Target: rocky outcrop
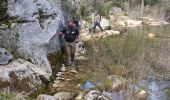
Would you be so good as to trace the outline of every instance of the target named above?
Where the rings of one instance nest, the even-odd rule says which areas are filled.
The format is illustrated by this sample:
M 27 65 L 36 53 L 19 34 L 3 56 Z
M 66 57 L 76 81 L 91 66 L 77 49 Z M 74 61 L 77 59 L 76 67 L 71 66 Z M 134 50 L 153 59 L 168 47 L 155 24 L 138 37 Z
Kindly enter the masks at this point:
M 9 60 L 11 60 L 13 58 L 12 54 L 7 51 L 6 49 L 2 48 L 0 48 L 0 65 L 7 64 L 8 64 Z
M 20 59 L 16 59 L 18 60 L 15 60 L 11 62 L 7 65 L 0 65 L 0 75 L 1 83 L 0 85 L 1 89 L 4 88 L 10 87 L 9 88 L 14 90 L 11 91 L 17 91 L 21 92 L 26 91 L 24 92 L 30 93 L 37 89 L 38 87 L 36 86 L 38 86 L 42 83 L 40 78 L 39 77 L 40 75 L 45 76 L 46 76 L 47 72 L 46 74 L 45 69 L 40 68 L 40 67 L 33 64 L 27 61 Z
M 52 52 L 57 51 L 60 47 L 58 36 L 56 33 L 59 32 L 60 28 L 64 25 L 67 15 L 64 10 L 67 5 L 63 5 L 64 2 L 67 2 L 67 0 L 15 0 L 6 0 L 8 1 L 7 12 L 9 18 L 8 25 L 9 27 L 6 29 L 0 29 L 0 38 L 1 46 L 2 46 L 11 50 L 11 52 L 20 57 L 26 60 L 28 60 L 34 64 L 40 67 L 46 72 L 45 77 L 48 78 L 52 73 L 51 67 L 49 62 L 47 58 L 48 53 Z

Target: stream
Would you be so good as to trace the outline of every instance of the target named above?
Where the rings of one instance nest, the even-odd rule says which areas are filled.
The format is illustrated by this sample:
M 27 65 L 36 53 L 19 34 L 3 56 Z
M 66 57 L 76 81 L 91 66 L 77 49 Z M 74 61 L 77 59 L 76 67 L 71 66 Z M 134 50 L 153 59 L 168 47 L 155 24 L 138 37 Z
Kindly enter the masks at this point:
M 138 86 L 143 88 L 147 90 L 148 92 L 148 100 L 170 100 L 170 80 L 159 79 L 154 78 L 147 80 L 143 80 L 141 81 L 137 84 Z

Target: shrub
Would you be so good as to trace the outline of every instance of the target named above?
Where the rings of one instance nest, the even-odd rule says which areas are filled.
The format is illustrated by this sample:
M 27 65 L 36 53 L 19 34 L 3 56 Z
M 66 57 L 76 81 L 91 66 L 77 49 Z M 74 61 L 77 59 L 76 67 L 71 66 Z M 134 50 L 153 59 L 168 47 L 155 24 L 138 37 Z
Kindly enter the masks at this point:
M 0 92 L 0 100 L 13 100 L 14 95 L 9 92 Z

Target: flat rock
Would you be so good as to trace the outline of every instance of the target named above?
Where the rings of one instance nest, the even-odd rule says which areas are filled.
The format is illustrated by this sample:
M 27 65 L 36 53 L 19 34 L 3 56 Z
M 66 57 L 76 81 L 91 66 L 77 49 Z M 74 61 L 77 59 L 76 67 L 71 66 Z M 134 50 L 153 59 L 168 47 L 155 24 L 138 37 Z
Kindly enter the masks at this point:
M 40 94 L 37 98 L 37 100 L 59 100 L 57 99 L 53 96 L 48 95 L 44 94 Z
M 75 93 L 67 92 L 58 92 L 60 93 L 57 93 L 53 96 L 58 100 L 74 100 L 74 99 L 76 95 Z

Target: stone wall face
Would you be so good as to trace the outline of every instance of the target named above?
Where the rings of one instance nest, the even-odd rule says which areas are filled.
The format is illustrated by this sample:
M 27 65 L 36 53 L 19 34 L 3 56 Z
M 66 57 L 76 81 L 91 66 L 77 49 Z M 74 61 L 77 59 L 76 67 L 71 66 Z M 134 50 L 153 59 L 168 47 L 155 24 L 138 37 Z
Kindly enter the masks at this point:
M 66 10 L 65 9 L 65 5 L 63 5 L 63 2 L 67 2 L 67 0 L 14 0 L 7 0 L 5 7 L 7 8 L 7 10 L 4 14 L 8 15 L 8 22 L 0 26 L 0 46 L 1 46 L 7 49 L 12 52 L 20 58 L 22 58 L 29 61 L 37 66 L 41 67 L 45 70 L 46 74 L 43 74 L 48 78 L 52 73 L 51 66 L 47 58 L 48 53 L 56 51 L 60 49 L 59 39 L 57 34 L 62 27 L 63 27 L 68 14 Z

